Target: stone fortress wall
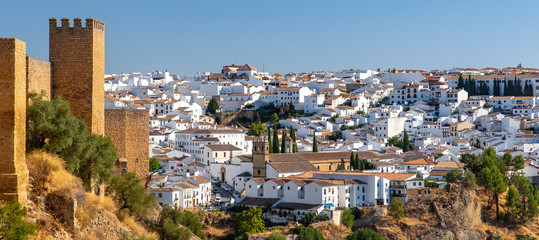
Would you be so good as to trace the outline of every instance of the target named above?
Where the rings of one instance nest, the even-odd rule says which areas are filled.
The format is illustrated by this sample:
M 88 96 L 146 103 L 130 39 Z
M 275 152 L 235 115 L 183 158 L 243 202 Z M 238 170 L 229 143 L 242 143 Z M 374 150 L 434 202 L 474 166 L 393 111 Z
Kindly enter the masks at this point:
M 136 173 L 144 185 L 148 177 L 149 167 L 149 114 L 148 110 L 137 110 L 124 108 L 126 109 L 105 109 L 105 136 L 110 137 L 118 151 L 118 156 L 119 160 L 116 165 L 121 174 L 127 171 Z
M 85 121 L 90 131 L 95 134 L 104 135 L 104 40 L 104 23 L 93 19 L 86 19 L 85 26 L 82 26 L 82 19 L 78 18 L 74 19 L 74 26 L 70 26 L 70 20 L 66 18 L 61 19 L 61 26 L 57 26 L 57 21 L 54 17 L 49 20 L 49 60 L 51 63 L 52 89 L 53 96 L 61 96 L 70 103 L 71 110 L 74 116 Z
M 26 140 L 26 43 L 20 40 L 12 38 L 0 38 L 0 99 L 2 99 L 2 104 L 0 104 L 0 201 L 7 201 L 16 200 L 23 203 L 27 200 L 28 171 L 25 160 Z
M 0 38 L 0 97 L 3 101 L 0 105 L 0 201 L 16 200 L 23 203 L 27 200 L 28 171 L 25 160 L 26 148 L 26 120 L 27 92 L 44 93 L 44 99 L 49 100 L 56 96 L 61 96 L 69 102 L 73 115 L 87 123 L 90 132 L 105 136 L 104 81 L 104 23 L 93 19 L 87 19 L 84 28 L 80 18 L 73 19 L 74 26 L 70 26 L 70 20 L 66 18 L 61 19 L 61 26 L 57 26 L 57 20 L 52 17 L 49 21 L 49 62 L 26 56 L 26 42 L 12 38 Z M 107 135 L 111 137 L 125 166 L 125 170 L 135 172 L 144 183 L 148 176 L 149 162 L 149 115 L 147 110 L 119 109 L 121 110 L 108 110 Z
M 36 59 L 37 58 L 26 56 L 26 65 L 27 87 L 27 93 L 32 93 L 43 94 L 43 98 L 46 100 L 51 100 L 51 66 L 50 62 Z

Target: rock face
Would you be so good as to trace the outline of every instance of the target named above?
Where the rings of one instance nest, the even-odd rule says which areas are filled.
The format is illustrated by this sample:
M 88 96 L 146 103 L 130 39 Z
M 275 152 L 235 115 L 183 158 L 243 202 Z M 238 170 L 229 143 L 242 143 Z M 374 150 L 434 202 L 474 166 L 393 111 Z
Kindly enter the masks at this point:
M 461 186 L 454 186 L 450 188 L 438 189 L 433 189 L 430 194 L 418 197 L 410 198 L 405 207 L 406 218 L 397 223 L 381 208 L 376 209 L 366 213 L 364 218 L 356 222 L 357 225 L 364 227 L 373 227 L 387 239 L 416 239 L 431 240 L 458 239 L 485 239 L 488 235 L 481 227 L 482 223 L 481 216 L 481 201 L 477 196 L 475 190 L 465 188 Z

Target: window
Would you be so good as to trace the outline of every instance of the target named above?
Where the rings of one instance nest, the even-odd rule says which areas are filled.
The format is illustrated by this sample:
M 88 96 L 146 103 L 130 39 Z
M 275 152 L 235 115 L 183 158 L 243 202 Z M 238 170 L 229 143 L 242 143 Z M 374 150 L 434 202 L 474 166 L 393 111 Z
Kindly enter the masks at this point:
M 159 193 L 158 196 L 160 198 L 162 198 L 162 193 Z

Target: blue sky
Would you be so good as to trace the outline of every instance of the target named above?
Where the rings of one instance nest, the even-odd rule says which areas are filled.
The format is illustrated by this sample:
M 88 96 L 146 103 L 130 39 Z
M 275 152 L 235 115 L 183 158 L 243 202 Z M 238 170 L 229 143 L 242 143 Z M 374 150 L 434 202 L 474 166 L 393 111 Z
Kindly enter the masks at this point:
M 449 69 L 455 67 L 496 67 L 515 66 L 519 63 L 526 67 L 539 67 L 539 1 L 383 1 L 280 1 L 122 1 L 118 0 L 100 1 L 55 1 L 10 1 L 2 3 L 0 9 L 0 37 L 15 37 L 27 42 L 27 54 L 44 60 L 48 60 L 48 19 L 52 17 L 59 18 L 94 18 L 104 22 L 106 27 L 106 73 L 114 73 L 138 71 L 166 70 L 183 75 L 201 71 L 219 72 L 223 65 L 248 63 L 262 70 L 262 66 L 271 73 L 280 73 L 353 68 L 368 69 L 382 68 L 413 69 Z

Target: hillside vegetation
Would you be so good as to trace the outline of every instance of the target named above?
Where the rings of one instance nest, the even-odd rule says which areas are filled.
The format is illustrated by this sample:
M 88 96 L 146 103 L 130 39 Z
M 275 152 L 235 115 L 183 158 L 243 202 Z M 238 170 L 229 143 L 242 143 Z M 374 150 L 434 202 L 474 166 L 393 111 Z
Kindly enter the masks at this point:
M 64 161 L 58 157 L 42 151 L 37 151 L 27 155 L 27 162 L 29 169 L 30 179 L 29 200 L 27 204 L 28 214 L 28 220 L 36 223 L 40 226 L 34 239 L 119 239 L 128 233 L 157 239 L 157 235 L 148 231 L 130 216 L 120 214 L 114 200 L 107 196 L 98 196 L 86 192 L 83 186 L 82 180 L 67 172 L 64 167 Z

